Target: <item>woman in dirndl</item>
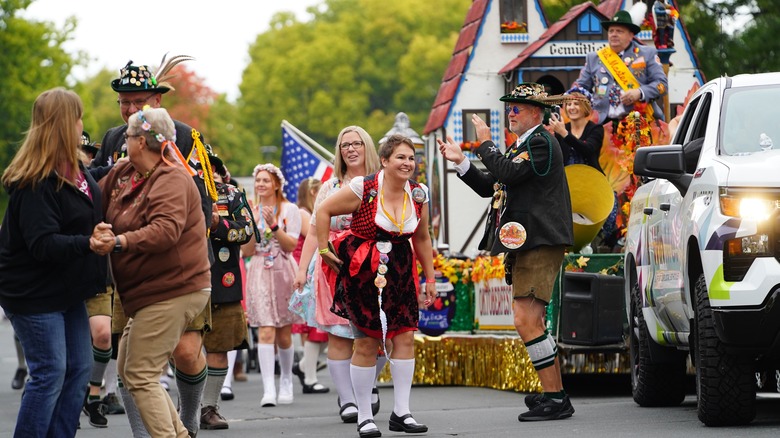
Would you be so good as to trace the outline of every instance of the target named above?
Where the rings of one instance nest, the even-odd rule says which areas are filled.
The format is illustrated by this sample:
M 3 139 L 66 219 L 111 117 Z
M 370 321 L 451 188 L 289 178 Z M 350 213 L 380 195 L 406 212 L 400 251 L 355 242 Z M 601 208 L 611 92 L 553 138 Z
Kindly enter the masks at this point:
M 252 257 L 247 274 L 246 298 L 247 302 L 247 317 L 250 327 L 258 327 L 258 343 L 257 347 L 258 361 L 263 380 L 264 394 L 260 404 L 265 407 L 293 403 L 292 367 L 294 356 L 291 333 L 292 324 L 300 320 L 287 308 L 293 290 L 292 285 L 297 267 L 292 252 L 296 246 L 301 227 L 301 217 L 298 207 L 286 200 L 282 190 L 286 182 L 281 170 L 271 163 L 256 166 L 253 172 L 255 193 L 255 200 L 252 210 L 260 234 L 242 247 L 243 255 Z M 275 385 L 275 345 L 278 349 L 280 372 L 278 397 Z
M 371 413 L 371 390 L 373 386 L 377 348 L 382 347 L 388 356 L 394 384 L 394 408 L 390 418 L 390 430 L 421 434 L 429 429 L 411 416 L 409 402 L 415 363 L 413 334 L 418 324 L 418 284 L 417 261 L 421 263 L 426 280 L 424 306 L 430 305 L 436 297 L 431 240 L 429 232 L 428 191 L 426 186 L 410 180 L 415 169 L 415 150 L 410 138 L 393 134 L 380 146 L 379 155 L 383 170 L 376 174 L 356 178 L 322 203 L 317 212 L 316 222 L 319 251 L 324 262 L 338 273 L 332 311 L 350 320 L 355 338 L 355 348 L 351 362 L 351 376 L 358 407 L 358 433 L 361 438 L 382 436 Z M 328 226 L 333 216 L 352 212 L 351 232 L 340 235 L 334 242 L 329 242 Z M 386 349 L 388 339 L 392 339 L 392 351 Z

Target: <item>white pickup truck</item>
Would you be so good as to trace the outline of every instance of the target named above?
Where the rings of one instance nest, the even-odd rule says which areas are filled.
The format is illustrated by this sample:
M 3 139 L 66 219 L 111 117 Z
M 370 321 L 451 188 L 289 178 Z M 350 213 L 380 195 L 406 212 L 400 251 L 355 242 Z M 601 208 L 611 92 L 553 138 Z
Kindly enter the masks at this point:
M 780 72 L 719 78 L 701 86 L 687 105 L 671 145 L 642 147 L 636 151 L 634 173 L 646 179 L 632 198 L 625 253 L 625 289 L 629 327 L 633 397 L 640 406 L 673 406 L 683 402 L 688 355 L 695 368 L 699 419 L 707 426 L 746 424 L 754 419 L 757 390 L 777 390 L 780 350 Z

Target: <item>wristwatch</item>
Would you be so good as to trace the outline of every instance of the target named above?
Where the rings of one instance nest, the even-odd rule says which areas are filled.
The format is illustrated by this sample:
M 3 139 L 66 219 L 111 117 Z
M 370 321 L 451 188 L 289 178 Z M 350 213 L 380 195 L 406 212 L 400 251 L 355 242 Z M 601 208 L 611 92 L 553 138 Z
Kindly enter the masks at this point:
M 122 247 L 121 242 L 119 236 L 115 236 L 115 244 L 112 252 L 114 253 L 118 253 L 122 252 Z

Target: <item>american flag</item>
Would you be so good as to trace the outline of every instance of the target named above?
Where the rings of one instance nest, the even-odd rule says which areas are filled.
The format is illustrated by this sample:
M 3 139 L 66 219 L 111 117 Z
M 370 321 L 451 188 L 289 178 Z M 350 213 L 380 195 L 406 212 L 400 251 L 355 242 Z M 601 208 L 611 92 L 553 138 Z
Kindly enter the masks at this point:
M 281 160 L 281 169 L 287 181 L 287 184 L 284 189 L 285 195 L 288 200 L 293 203 L 297 202 L 298 185 L 305 179 L 309 177 L 315 177 L 323 181 L 325 181 L 330 178 L 333 172 L 333 165 L 319 155 L 304 141 L 294 132 L 284 125 L 282 126 L 283 148 Z

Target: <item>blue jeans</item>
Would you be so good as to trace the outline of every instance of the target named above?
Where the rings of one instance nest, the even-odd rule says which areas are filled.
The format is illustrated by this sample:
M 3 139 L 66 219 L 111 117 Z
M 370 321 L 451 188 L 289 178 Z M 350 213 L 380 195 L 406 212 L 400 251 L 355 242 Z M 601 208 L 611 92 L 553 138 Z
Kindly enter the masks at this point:
M 22 345 L 29 372 L 29 379 L 25 387 L 17 419 L 14 437 L 75 437 L 79 421 L 79 417 L 85 398 L 93 360 L 88 316 L 85 304 L 82 302 L 63 312 L 32 314 L 7 314 Z

